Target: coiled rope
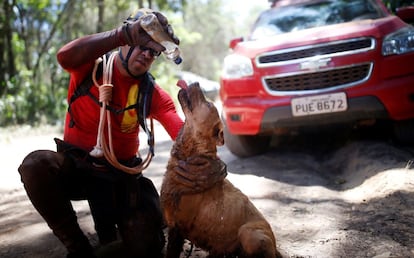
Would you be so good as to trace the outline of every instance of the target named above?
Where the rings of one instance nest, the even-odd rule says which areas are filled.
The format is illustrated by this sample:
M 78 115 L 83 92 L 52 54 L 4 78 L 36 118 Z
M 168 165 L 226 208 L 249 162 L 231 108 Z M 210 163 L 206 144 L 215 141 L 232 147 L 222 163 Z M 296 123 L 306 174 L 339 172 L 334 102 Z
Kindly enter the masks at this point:
M 91 156 L 99 158 L 100 157 L 105 157 L 108 162 L 114 167 L 129 174 L 138 174 L 148 167 L 152 159 L 153 155 L 151 151 L 148 151 L 147 157 L 138 165 L 134 167 L 129 167 L 121 164 L 117 159 L 114 152 L 112 140 L 111 121 L 111 115 L 107 107 L 112 98 L 112 91 L 113 87 L 112 80 L 112 76 L 114 59 L 118 52 L 114 51 L 107 60 L 106 54 L 102 58 L 98 58 L 95 62 L 92 79 L 96 87 L 98 87 L 99 93 L 99 102 L 101 103 L 100 112 L 100 116 L 96 144 L 90 154 Z M 96 79 L 96 72 L 100 62 L 103 62 L 103 80 L 100 86 Z M 105 122 L 107 127 L 109 146 L 108 145 L 104 134 L 105 128 Z M 150 120 L 151 132 L 153 132 L 153 121 L 151 117 Z M 153 137 L 151 142 L 153 145 Z

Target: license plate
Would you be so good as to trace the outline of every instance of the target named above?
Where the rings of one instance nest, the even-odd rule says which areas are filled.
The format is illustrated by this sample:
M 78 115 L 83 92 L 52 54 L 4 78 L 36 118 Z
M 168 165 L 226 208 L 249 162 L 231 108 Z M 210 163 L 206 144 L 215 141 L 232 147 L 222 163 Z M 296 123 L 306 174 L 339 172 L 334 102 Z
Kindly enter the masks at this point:
M 341 92 L 342 93 L 336 93 L 304 97 L 294 98 L 291 100 L 291 104 L 292 112 L 293 116 L 305 116 L 318 114 L 347 111 L 347 99 L 345 93 Z

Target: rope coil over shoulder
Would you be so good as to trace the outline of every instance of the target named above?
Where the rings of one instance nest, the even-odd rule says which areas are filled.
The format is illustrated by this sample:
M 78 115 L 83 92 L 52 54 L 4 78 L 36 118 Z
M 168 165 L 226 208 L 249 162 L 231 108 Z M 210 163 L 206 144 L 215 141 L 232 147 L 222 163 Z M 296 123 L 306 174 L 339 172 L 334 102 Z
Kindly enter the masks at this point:
M 119 53 L 115 51 L 109 56 L 108 61 L 106 55 L 96 60 L 92 75 L 93 82 L 99 91 L 99 102 L 101 103 L 100 112 L 100 117 L 97 135 L 96 145 L 90 153 L 91 156 L 96 157 L 105 157 L 108 162 L 114 167 L 129 174 L 138 174 L 148 167 L 154 154 L 153 149 L 154 142 L 153 131 L 153 119 L 150 117 L 150 122 L 151 130 L 145 129 L 148 136 L 149 151 L 146 157 L 142 162 L 142 163 L 134 167 L 128 167 L 119 163 L 114 152 L 112 138 L 111 114 L 107 107 L 112 98 L 112 92 L 113 86 L 112 81 L 112 77 L 114 58 Z M 96 74 L 98 67 L 101 62 L 103 63 L 103 78 L 101 86 L 96 79 Z M 105 123 L 107 128 L 109 144 L 107 142 L 104 134 L 105 128 Z M 144 119 L 144 123 L 146 123 L 145 118 Z

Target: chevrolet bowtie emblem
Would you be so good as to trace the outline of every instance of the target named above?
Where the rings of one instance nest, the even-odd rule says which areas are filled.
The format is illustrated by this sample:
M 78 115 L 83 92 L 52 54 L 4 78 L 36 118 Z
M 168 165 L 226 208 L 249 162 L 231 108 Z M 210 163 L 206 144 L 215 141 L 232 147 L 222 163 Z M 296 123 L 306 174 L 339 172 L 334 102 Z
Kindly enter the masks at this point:
M 318 70 L 324 67 L 327 67 L 329 63 L 331 60 L 331 58 L 323 58 L 321 59 L 314 59 L 300 63 L 300 69 L 303 70 L 311 70 L 313 71 Z

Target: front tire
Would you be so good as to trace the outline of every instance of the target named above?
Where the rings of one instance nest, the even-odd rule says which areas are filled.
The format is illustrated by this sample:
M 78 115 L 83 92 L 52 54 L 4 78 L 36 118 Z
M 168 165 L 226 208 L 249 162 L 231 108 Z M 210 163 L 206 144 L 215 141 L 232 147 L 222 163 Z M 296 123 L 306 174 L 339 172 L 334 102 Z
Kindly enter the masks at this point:
M 265 152 L 269 149 L 270 145 L 271 136 L 265 135 L 267 136 L 255 135 L 234 135 L 229 132 L 226 126 L 224 128 L 224 134 L 225 144 L 229 151 L 235 155 L 242 158 L 248 157 L 260 154 Z

